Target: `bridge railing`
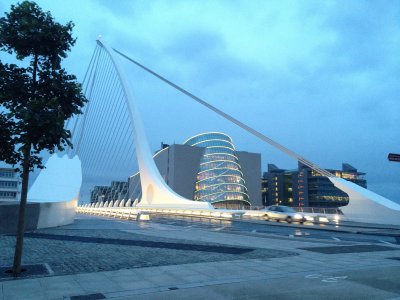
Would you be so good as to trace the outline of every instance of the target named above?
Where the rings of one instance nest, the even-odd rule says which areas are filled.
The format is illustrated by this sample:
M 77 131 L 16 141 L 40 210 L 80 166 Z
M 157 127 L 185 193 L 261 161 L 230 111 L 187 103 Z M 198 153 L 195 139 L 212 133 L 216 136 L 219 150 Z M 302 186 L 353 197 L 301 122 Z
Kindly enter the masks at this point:
M 313 213 L 328 214 L 326 215 L 332 214 L 343 215 L 342 211 L 338 208 L 330 208 L 312 207 L 293 207 L 296 211 L 300 212 L 309 213 Z
M 343 215 L 342 210 L 341 212 L 340 208 L 331 208 L 313 207 L 291 207 L 298 212 L 309 213 L 313 213 L 313 214 L 317 213 L 322 214 L 328 214 L 326 215 L 332 214 L 336 214 Z M 249 210 L 254 211 L 259 211 L 265 209 L 265 206 L 251 206 L 249 209 Z
M 169 208 L 131 207 L 94 207 L 80 206 L 76 208 L 78 213 L 79 213 L 109 217 L 125 219 L 138 219 L 143 220 L 142 216 L 146 214 L 164 214 L 173 215 L 203 217 L 207 218 L 230 219 L 239 219 L 243 216 L 244 212 L 243 211 L 227 210 L 211 210 L 191 209 L 173 208 Z
M 225 210 L 221 209 L 213 210 L 190 209 L 174 208 L 163 208 L 141 207 L 91 207 L 86 205 L 77 207 L 77 212 L 85 214 L 130 220 L 149 220 L 151 214 L 164 215 L 170 215 L 194 217 L 231 220 L 238 219 L 250 219 L 265 220 L 266 212 L 260 209 L 258 210 Z M 304 214 L 308 222 L 318 223 L 337 222 L 341 219 L 335 209 L 325 209 L 319 208 L 315 210 L 311 208 L 305 211 L 303 207 L 302 212 Z

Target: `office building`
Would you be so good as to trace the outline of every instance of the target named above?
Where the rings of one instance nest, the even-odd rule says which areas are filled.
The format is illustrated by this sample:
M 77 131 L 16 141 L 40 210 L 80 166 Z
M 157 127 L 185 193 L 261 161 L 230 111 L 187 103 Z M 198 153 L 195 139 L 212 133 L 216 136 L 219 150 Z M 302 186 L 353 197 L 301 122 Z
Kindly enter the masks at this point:
M 20 196 L 21 180 L 19 175 L 14 169 L 7 167 L 0 167 L 0 201 L 18 201 L 20 200 Z
M 338 207 L 348 205 L 349 198 L 347 194 L 334 186 L 328 178 L 321 175 L 303 164 L 299 163 L 298 168 L 294 170 L 289 170 L 281 169 L 272 164 L 268 164 L 268 172 L 263 173 L 262 182 L 262 201 L 265 206 L 278 204 L 291 206 L 306 207 Z M 326 169 L 336 176 L 353 182 L 365 188 L 367 185 L 365 178 L 365 173 L 358 172 L 356 168 L 346 163 L 342 163 L 342 170 Z
M 261 195 L 259 185 L 259 180 L 261 172 L 261 155 L 257 153 L 251 153 L 243 151 L 236 151 L 231 138 L 223 133 L 211 132 L 200 134 L 188 139 L 182 144 L 162 145 L 161 149 L 153 156 L 158 169 L 167 184 L 178 194 L 188 199 L 210 202 L 214 207 L 236 209 L 248 207 L 252 205 L 261 206 Z M 140 174 L 138 173 L 130 177 L 129 188 L 132 201 L 141 197 Z
M 125 199 L 127 198 L 128 190 L 128 182 L 118 181 L 112 181 L 110 186 L 95 186 L 91 193 L 90 203 L 105 202 L 114 201 L 118 200 Z

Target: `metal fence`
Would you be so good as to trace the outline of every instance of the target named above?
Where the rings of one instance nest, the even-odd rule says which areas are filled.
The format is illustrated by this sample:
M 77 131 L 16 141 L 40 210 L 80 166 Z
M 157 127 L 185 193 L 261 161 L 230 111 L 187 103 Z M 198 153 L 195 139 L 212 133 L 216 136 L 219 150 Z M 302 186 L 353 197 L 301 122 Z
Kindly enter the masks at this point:
M 312 207 L 291 207 L 298 212 L 309 213 L 329 214 L 338 214 L 343 215 L 342 210 L 341 212 L 340 208 L 330 208 Z M 260 210 L 266 208 L 263 206 L 251 206 L 250 210 Z

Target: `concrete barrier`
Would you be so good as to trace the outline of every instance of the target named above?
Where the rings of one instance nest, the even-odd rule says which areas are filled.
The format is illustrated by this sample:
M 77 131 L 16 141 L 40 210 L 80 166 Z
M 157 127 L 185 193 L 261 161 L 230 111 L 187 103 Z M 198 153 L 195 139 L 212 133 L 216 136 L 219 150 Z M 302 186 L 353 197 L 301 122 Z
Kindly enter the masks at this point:
M 77 204 L 77 200 L 70 200 L 72 201 L 58 202 L 46 202 L 40 203 L 28 202 L 27 204 L 25 222 L 25 231 L 31 231 L 36 229 L 60 226 L 70 224 L 74 222 L 76 208 Z M 0 204 L 0 234 L 15 234 L 17 229 L 19 209 L 19 202 L 5 202 Z
M 37 227 L 38 229 L 42 228 L 46 228 L 59 226 L 71 224 L 74 222 L 75 214 L 76 214 L 77 200 L 74 200 L 62 202 L 58 202 L 40 203 L 40 210 L 38 223 Z
M 19 201 L 11 202 L 0 203 L 0 234 L 16 233 L 18 223 L 19 205 Z M 40 203 L 27 203 L 26 211 L 25 226 L 26 231 L 30 231 L 36 229 L 38 224 L 40 209 Z

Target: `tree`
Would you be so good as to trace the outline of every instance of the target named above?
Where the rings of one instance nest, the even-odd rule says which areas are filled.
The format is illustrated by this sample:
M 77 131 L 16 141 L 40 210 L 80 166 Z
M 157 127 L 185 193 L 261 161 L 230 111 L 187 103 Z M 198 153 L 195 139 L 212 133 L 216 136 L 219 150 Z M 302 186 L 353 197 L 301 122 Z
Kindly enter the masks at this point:
M 25 67 L 4 63 L 0 59 L 0 159 L 17 167 L 21 174 L 22 183 L 18 227 L 13 267 L 13 273 L 16 277 L 21 271 L 21 264 L 29 174 L 35 167 L 43 168 L 40 152 L 45 149 L 51 153 L 64 150 L 66 146 L 72 146 L 70 141 L 71 133 L 64 128 L 64 122 L 75 114 L 80 114 L 86 100 L 82 93 L 81 86 L 74 75 L 70 75 L 61 67 L 61 63 L 77 40 L 72 37 L 73 22 L 68 22 L 65 26 L 55 22 L 50 12 L 44 12 L 36 3 L 29 1 L 24 1 L 16 5 L 12 5 L 9 13 L 0 19 L 0 49 L 16 56 L 18 60 L 28 61 L 29 65 Z

